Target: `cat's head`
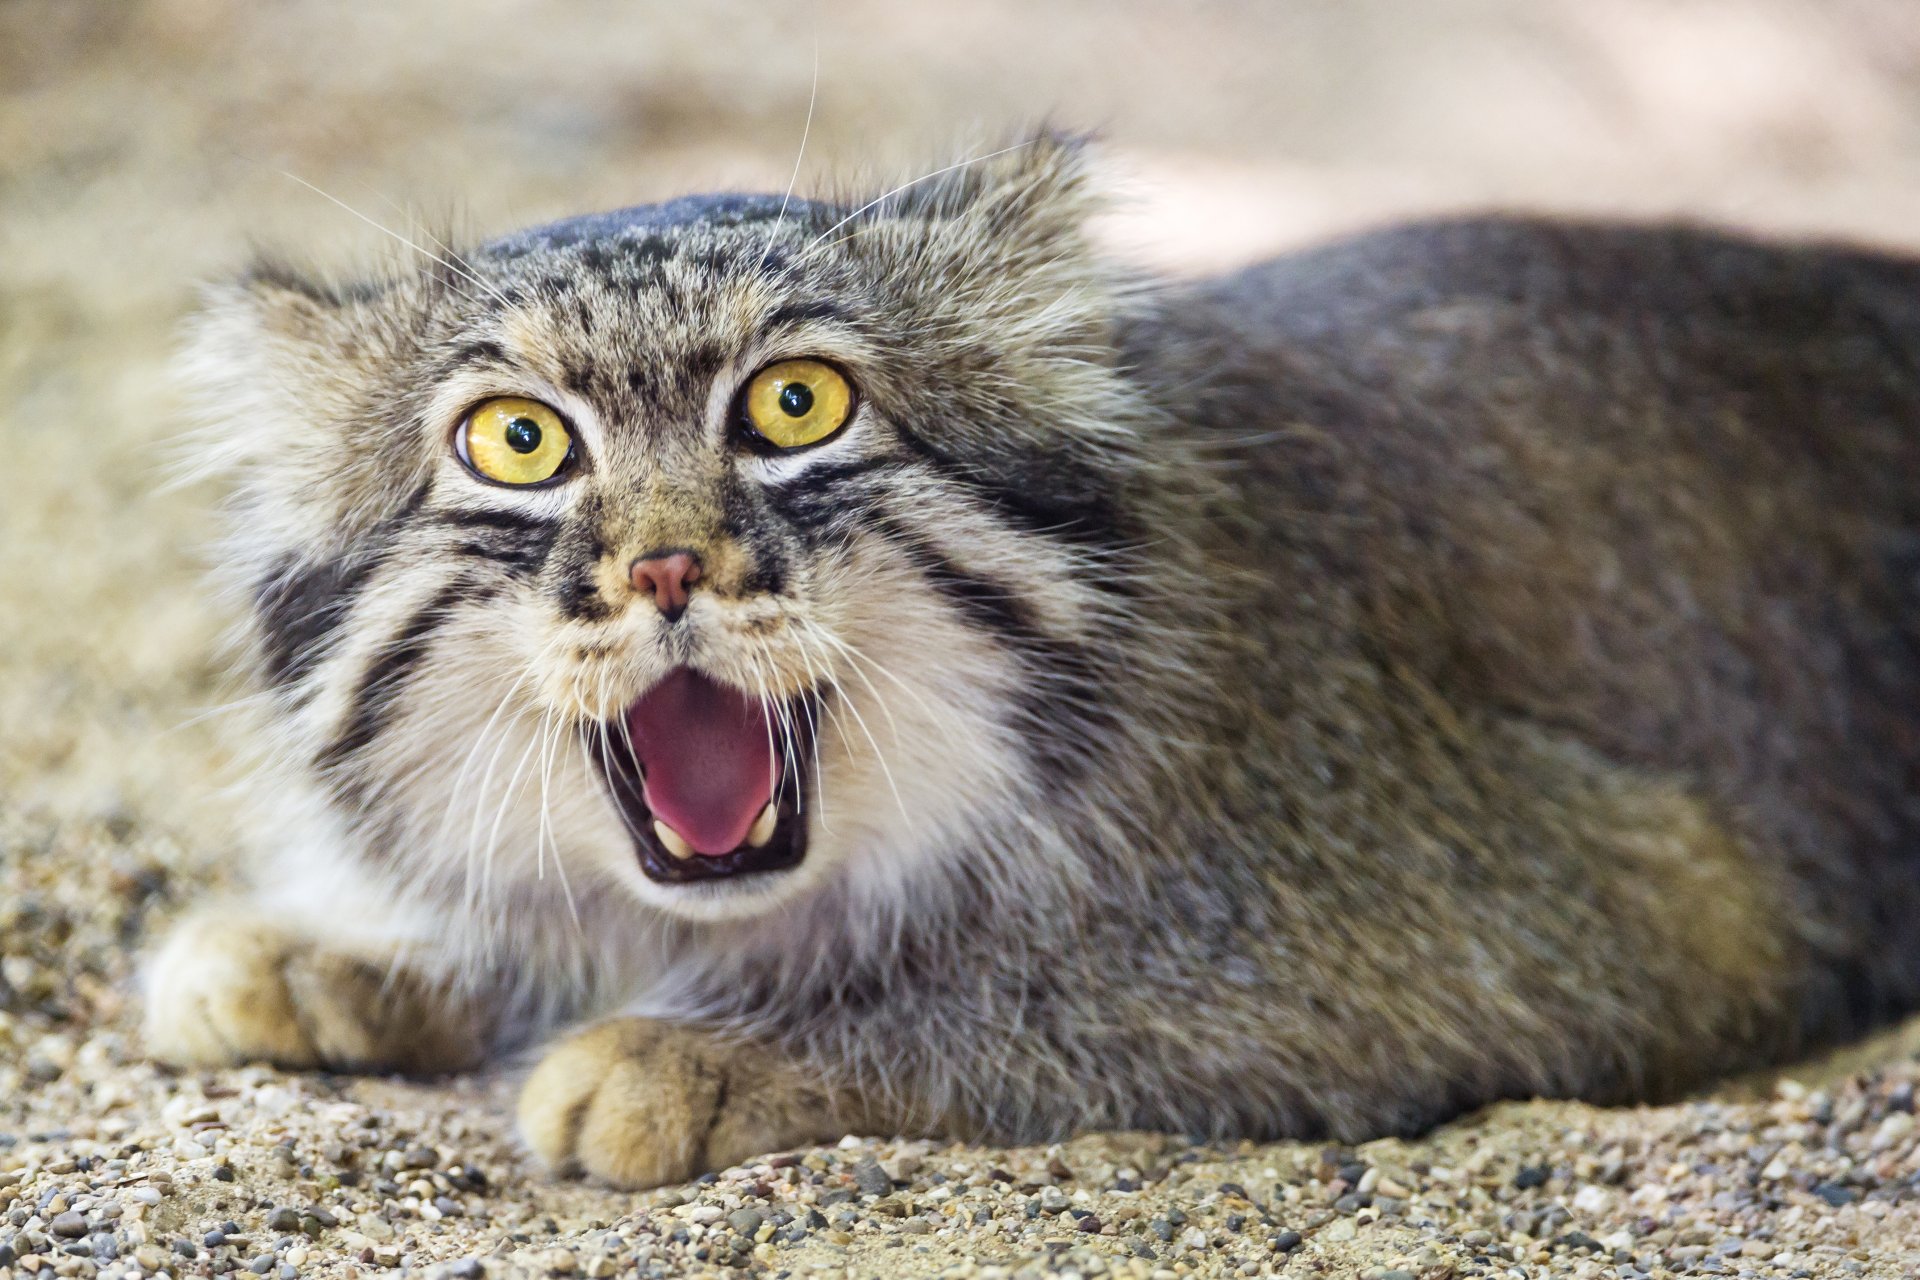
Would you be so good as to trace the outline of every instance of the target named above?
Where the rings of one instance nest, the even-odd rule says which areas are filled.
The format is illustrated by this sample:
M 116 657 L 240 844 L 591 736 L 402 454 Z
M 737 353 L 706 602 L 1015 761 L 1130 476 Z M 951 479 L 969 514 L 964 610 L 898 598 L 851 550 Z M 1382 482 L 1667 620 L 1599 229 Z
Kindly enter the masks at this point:
M 1123 290 L 1086 244 L 1087 177 L 1078 147 L 1045 137 L 864 202 L 709 196 L 570 220 L 510 235 L 462 255 L 430 242 L 416 266 L 372 282 L 336 286 L 267 266 L 214 297 L 189 353 L 212 423 L 196 447 L 238 477 L 228 566 L 249 596 L 256 652 L 285 742 L 360 827 L 370 859 L 402 878 L 502 896 L 533 877 L 564 878 L 574 895 L 623 893 L 695 919 L 747 916 L 831 885 L 858 896 L 897 897 L 938 869 L 994 877 L 1002 839 L 1100 771 L 1114 734 L 1129 615 L 1145 588 L 1128 496 L 1142 485 L 1154 414 L 1117 368 L 1111 333 Z

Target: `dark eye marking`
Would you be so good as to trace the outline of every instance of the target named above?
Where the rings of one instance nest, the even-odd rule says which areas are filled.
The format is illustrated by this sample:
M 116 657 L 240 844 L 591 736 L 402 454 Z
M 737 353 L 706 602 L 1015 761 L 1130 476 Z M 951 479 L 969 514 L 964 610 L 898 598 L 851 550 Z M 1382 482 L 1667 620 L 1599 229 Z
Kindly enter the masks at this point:
M 453 527 L 498 529 L 531 534 L 543 533 L 555 527 L 555 521 L 504 509 L 477 508 L 438 511 L 431 513 L 431 518 L 439 523 Z
M 1122 516 L 1099 477 L 1082 463 L 1060 453 L 1029 456 L 956 458 L 931 443 L 923 432 L 900 427 L 895 434 L 919 457 L 948 480 L 967 491 L 1007 523 L 1027 533 L 1052 537 L 1070 543 L 1116 549 L 1131 543 Z
M 435 635 L 461 604 L 476 603 L 492 593 L 489 586 L 459 577 L 443 586 L 428 602 L 415 611 L 381 647 L 356 682 L 343 729 L 314 757 L 319 766 L 331 770 L 371 745 L 390 721 L 396 702 L 421 665 Z
M 906 529 L 890 516 L 877 516 L 873 521 L 874 530 L 905 554 L 915 567 L 940 592 L 976 624 L 1021 649 L 1045 643 L 1047 639 L 1031 611 L 1014 591 L 991 580 L 966 572 L 923 537 Z
M 899 461 L 878 456 L 852 459 L 814 466 L 790 479 L 765 484 L 759 490 L 767 506 L 791 524 L 807 531 L 846 517 L 854 505 L 873 496 L 883 485 L 884 478 L 904 470 Z
M 490 540 L 460 543 L 451 548 L 456 554 L 500 565 L 520 576 L 534 575 L 542 568 L 551 549 L 553 538 L 550 534 L 532 541 L 518 541 L 495 538 Z
M 868 456 L 812 466 L 793 477 L 764 484 L 761 491 L 776 500 L 798 492 L 817 490 L 869 476 L 892 474 L 904 469 L 898 460 L 880 456 Z
M 454 350 L 449 359 L 449 365 L 456 366 L 485 363 L 503 364 L 508 362 L 507 353 L 499 343 L 492 340 L 476 340 L 465 344 Z
M 605 510 L 591 509 L 582 516 L 582 522 L 571 527 L 564 539 L 556 540 L 552 554 L 553 598 L 559 612 L 570 620 L 601 621 L 613 614 L 613 608 L 602 595 L 595 579 L 596 568 L 609 551 L 599 529 Z
M 559 533 L 559 522 L 507 510 L 482 508 L 432 512 L 431 518 L 445 527 L 468 530 L 478 535 L 451 548 L 455 554 L 498 564 L 522 576 L 536 573 L 544 566 Z

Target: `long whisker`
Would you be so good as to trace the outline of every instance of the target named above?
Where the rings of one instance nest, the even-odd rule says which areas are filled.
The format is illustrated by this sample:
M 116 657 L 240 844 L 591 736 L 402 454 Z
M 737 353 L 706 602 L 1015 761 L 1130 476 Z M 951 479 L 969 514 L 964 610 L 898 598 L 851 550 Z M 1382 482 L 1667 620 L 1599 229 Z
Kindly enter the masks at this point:
M 932 720 L 939 721 L 946 713 L 928 700 L 921 690 L 903 680 L 889 668 L 843 638 L 814 623 L 808 622 L 808 631 L 819 640 L 829 644 L 849 658 L 870 667 L 915 701 L 919 708 Z
M 462 277 L 489 293 L 504 306 L 512 306 L 511 300 L 500 290 L 472 271 L 458 266 L 424 248 L 414 241 L 379 222 L 311 183 L 285 170 L 280 170 L 282 175 L 310 190 L 350 214 L 432 261 Z
M 385 193 L 375 192 L 384 203 L 405 218 L 422 235 L 444 253 L 451 263 L 474 274 L 471 278 L 477 279 L 477 273 L 471 261 L 433 233 L 424 219 Z
M 531 739 L 515 766 L 507 785 L 503 790 L 489 837 L 486 856 L 489 866 L 498 846 L 501 831 L 509 806 L 519 787 L 522 773 L 539 744 L 539 738 Z
M 821 767 L 820 742 L 820 724 L 816 709 L 820 704 L 822 683 L 801 634 L 795 633 L 802 642 L 795 647 L 807 669 L 809 687 L 815 691 L 815 697 L 802 700 L 801 706 L 808 719 L 809 738 L 813 756 L 813 777 L 821 799 L 818 809 L 823 829 L 832 833 L 826 817 L 831 807 L 826 803 L 824 774 Z
M 495 726 L 516 694 L 534 674 L 534 668 L 530 663 L 523 673 L 502 695 L 492 713 L 475 738 L 454 777 L 449 789 L 447 807 L 437 836 L 444 837 L 451 822 L 461 794 L 469 779 L 469 775 L 480 751 L 485 745 Z
M 554 759 L 554 749 L 560 735 L 566 731 L 565 723 L 556 713 L 550 713 L 543 728 L 542 762 L 539 831 L 539 841 L 552 843 L 556 870 L 575 930 L 580 932 L 583 927 L 565 868 L 565 861 L 552 825 L 550 801 L 551 777 Z
M 842 697 L 834 706 L 844 706 L 847 713 L 851 715 L 872 748 L 876 759 L 903 818 L 911 829 L 914 823 L 913 816 L 905 804 L 885 755 L 861 713 L 850 697 Z M 884 709 L 884 702 L 863 675 L 854 667 L 855 674 L 860 677 Z M 803 652 L 810 632 L 797 632 L 796 637 L 800 639 Z M 893 739 L 898 746 L 897 730 Z
M 524 674 L 504 692 L 488 720 L 477 735 L 462 762 L 449 789 L 448 802 L 434 840 L 436 844 L 445 839 L 453 822 L 455 811 L 479 753 L 491 735 L 494 727 L 510 702 L 534 671 L 530 665 Z M 478 852 L 470 831 L 464 850 L 463 872 L 466 906 L 470 917 L 487 901 L 487 883 L 483 880 L 477 881 L 474 873 Z
M 202 723 L 222 716 L 236 714 L 253 707 L 273 705 L 281 695 L 276 690 L 264 690 L 244 695 L 226 702 L 208 707 L 162 730 L 156 735 L 156 739 L 162 739 L 187 730 Z
M 804 157 L 816 104 L 819 85 L 819 40 L 816 32 L 814 42 L 812 84 L 802 137 L 788 185 L 775 221 L 768 234 L 759 263 L 763 267 L 780 230 L 795 187 Z

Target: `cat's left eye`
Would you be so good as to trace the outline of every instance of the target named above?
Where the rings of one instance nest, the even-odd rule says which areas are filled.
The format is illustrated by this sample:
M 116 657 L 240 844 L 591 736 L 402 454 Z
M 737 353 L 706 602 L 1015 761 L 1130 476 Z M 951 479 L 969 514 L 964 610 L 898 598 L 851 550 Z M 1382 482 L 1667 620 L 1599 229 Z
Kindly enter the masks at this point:
M 557 411 L 537 401 L 515 397 L 500 397 L 483 402 L 470 412 L 455 434 L 455 451 L 463 462 L 481 478 L 503 485 L 520 487 L 544 484 L 560 475 L 573 457 L 573 441 L 567 428 Z
M 743 392 L 741 407 L 742 424 L 755 443 L 783 450 L 819 443 L 835 433 L 852 415 L 854 393 L 846 377 L 831 365 L 812 359 L 794 359 L 771 364 L 754 375 Z

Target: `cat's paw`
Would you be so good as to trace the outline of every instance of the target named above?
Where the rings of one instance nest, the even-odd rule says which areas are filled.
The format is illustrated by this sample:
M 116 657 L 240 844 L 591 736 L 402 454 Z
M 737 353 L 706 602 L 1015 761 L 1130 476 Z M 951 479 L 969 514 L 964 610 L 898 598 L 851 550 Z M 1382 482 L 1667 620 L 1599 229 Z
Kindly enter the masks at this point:
M 460 1069 L 478 1062 L 484 1047 L 472 1028 L 406 977 L 364 957 L 330 950 L 313 940 L 266 925 L 241 925 L 205 913 L 181 923 L 146 972 L 145 1043 L 154 1058 L 182 1067 L 215 1067 L 260 1061 L 288 1068 L 431 1073 Z
M 830 1093 L 766 1050 L 725 1042 L 700 1032 L 639 1018 L 621 1018 L 598 1024 L 553 1046 L 538 1065 L 522 1090 L 517 1114 L 522 1134 L 536 1153 L 555 1170 L 582 1172 L 625 1188 L 645 1188 L 685 1180 L 756 1156 L 839 1135 Z

